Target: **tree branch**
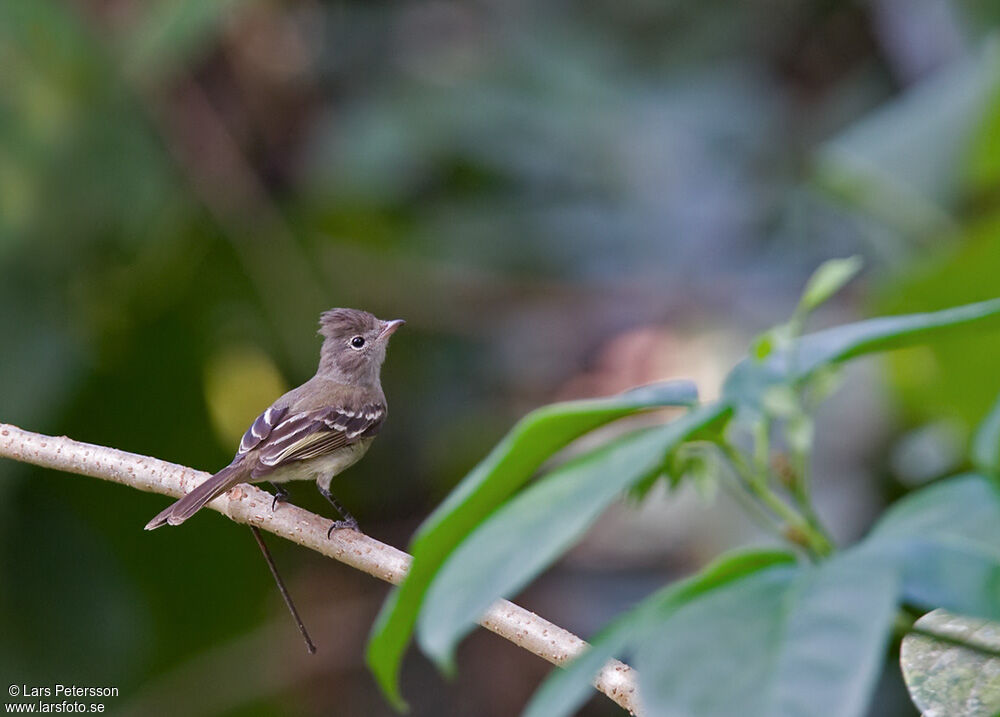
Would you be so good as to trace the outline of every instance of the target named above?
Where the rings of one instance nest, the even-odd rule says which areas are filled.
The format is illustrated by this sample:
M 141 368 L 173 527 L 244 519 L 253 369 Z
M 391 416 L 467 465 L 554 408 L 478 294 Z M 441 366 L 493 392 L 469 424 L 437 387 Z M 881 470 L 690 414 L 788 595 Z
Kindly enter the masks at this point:
M 330 520 L 290 504 L 282 504 L 272 513 L 270 494 L 248 484 L 240 484 L 207 505 L 238 523 L 256 526 L 393 584 L 400 584 L 407 573 L 412 559 L 410 555 L 356 531 L 340 530 L 326 538 Z M 207 473 L 153 458 L 105 447 L 29 432 L 12 425 L 0 423 L 0 456 L 44 467 L 112 481 L 145 491 L 180 497 L 209 477 Z M 568 631 L 507 600 L 497 600 L 479 622 L 482 626 L 526 650 L 556 665 L 561 665 L 582 654 L 588 646 L 586 642 Z M 632 668 L 615 659 L 607 663 L 594 681 L 595 687 L 633 715 L 640 712 L 636 675 Z

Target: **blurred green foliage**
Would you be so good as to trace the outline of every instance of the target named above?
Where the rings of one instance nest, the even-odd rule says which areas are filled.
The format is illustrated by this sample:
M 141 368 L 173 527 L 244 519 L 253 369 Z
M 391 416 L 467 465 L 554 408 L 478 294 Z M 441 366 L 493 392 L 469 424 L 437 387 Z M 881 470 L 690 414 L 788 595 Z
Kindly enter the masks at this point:
M 810 484 L 813 440 L 792 438 L 814 410 L 804 408 L 813 381 L 847 359 L 906 346 L 957 331 L 995 330 L 1000 322 L 1000 298 L 936 312 L 875 318 L 802 336 L 803 306 L 815 309 L 837 290 L 850 262 L 831 260 L 814 272 L 789 323 L 767 333 L 777 339 L 771 352 L 745 358 L 728 374 L 721 397 L 660 426 L 626 434 L 578 456 L 514 494 L 524 480 L 518 472 L 500 470 L 545 447 L 550 454 L 564 444 L 555 428 L 568 424 L 581 412 L 575 404 L 555 404 L 535 412 L 549 421 L 527 418 L 471 472 L 420 529 L 413 544 L 414 569 L 388 599 L 373 634 L 367 657 L 389 699 L 399 702 L 398 668 L 415 621 L 417 640 L 424 652 L 446 671 L 455 672 L 454 648 L 495 600 L 512 596 L 574 545 L 614 498 L 668 469 L 670 455 L 700 433 L 729 461 L 715 479 L 740 493 L 774 525 L 776 534 L 816 562 L 763 571 L 676 602 L 691 581 L 667 587 L 618 620 L 600 637 L 612 646 L 598 649 L 602 659 L 633 653 L 644 707 L 652 714 L 759 715 L 805 715 L 855 717 L 865 714 L 883 667 L 886 648 L 899 606 L 951 609 L 975 617 L 1000 618 L 998 535 L 1000 495 L 989 474 L 957 477 L 917 492 L 890 508 L 863 542 L 837 552 L 816 512 Z M 579 704 L 579 684 L 593 678 L 594 662 L 589 659 L 535 699 L 556 714 L 570 714 Z M 787 472 L 779 475 L 773 446 L 779 433 L 785 434 Z M 754 435 L 753 447 L 744 451 L 733 432 L 711 427 L 721 423 Z M 976 443 L 996 443 L 996 421 L 986 421 Z M 491 515 L 482 509 L 486 491 L 502 504 Z M 530 428 L 538 435 L 529 451 L 520 440 Z M 768 398 L 780 389 L 789 397 L 779 405 Z M 834 288 L 821 296 L 816 289 L 829 280 Z M 706 568 L 708 577 L 718 572 L 718 562 Z
M 942 416 L 956 417 L 969 430 L 985 415 L 992 403 L 992 398 L 1000 389 L 1000 380 L 993 357 L 1000 351 L 1000 339 L 992 334 L 948 337 L 926 347 L 892 357 L 892 376 L 912 421 L 923 421 Z M 969 227 L 967 235 L 947 248 L 943 248 L 888 284 L 877 304 L 888 311 L 932 310 L 960 302 L 977 300 L 997 296 L 996 278 L 1000 269 L 1000 223 L 995 219 L 985 219 Z

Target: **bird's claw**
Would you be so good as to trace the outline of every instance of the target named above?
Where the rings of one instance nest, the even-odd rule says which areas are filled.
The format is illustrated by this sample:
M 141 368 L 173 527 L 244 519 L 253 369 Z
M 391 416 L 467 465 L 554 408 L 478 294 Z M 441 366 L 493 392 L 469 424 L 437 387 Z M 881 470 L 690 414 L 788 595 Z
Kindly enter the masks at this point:
M 269 483 L 275 494 L 272 501 L 272 507 L 271 505 L 272 512 L 274 512 L 278 504 L 287 502 L 289 498 L 289 492 L 282 486 L 273 482 Z
M 341 520 L 333 521 L 328 531 L 327 535 L 328 539 L 332 536 L 333 531 L 343 529 L 348 529 L 360 532 L 359 524 L 355 519 L 351 518 L 350 520 Z

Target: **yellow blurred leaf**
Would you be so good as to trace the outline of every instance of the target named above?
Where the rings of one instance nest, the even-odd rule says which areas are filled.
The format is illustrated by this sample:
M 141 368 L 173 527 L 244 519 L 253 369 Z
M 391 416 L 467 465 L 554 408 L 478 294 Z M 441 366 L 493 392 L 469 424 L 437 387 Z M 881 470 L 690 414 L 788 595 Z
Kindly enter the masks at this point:
M 225 347 L 211 356 L 205 366 L 205 396 L 212 424 L 222 443 L 234 448 L 252 421 L 288 388 L 280 372 L 269 356 L 255 347 L 243 345 Z

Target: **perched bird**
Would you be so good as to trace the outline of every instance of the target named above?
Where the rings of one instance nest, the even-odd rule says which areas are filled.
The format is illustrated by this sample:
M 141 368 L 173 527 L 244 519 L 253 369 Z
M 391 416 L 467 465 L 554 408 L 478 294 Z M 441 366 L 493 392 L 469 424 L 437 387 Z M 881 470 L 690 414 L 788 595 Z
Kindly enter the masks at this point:
M 345 527 L 358 529 L 357 522 L 330 493 L 331 479 L 359 460 L 364 455 L 383 424 L 387 409 L 380 381 L 380 371 L 390 336 L 404 324 L 403 320 L 382 321 L 366 311 L 340 308 L 324 312 L 320 318 L 320 333 L 324 338 L 318 370 L 311 379 L 280 397 L 256 419 L 244 435 L 232 462 L 153 518 L 144 528 L 151 530 L 166 524 L 179 525 L 208 502 L 239 483 L 271 482 L 277 494 L 273 506 L 287 497 L 287 492 L 278 485 L 288 481 L 314 479 L 321 493 L 344 518 L 334 522 L 328 532 Z

